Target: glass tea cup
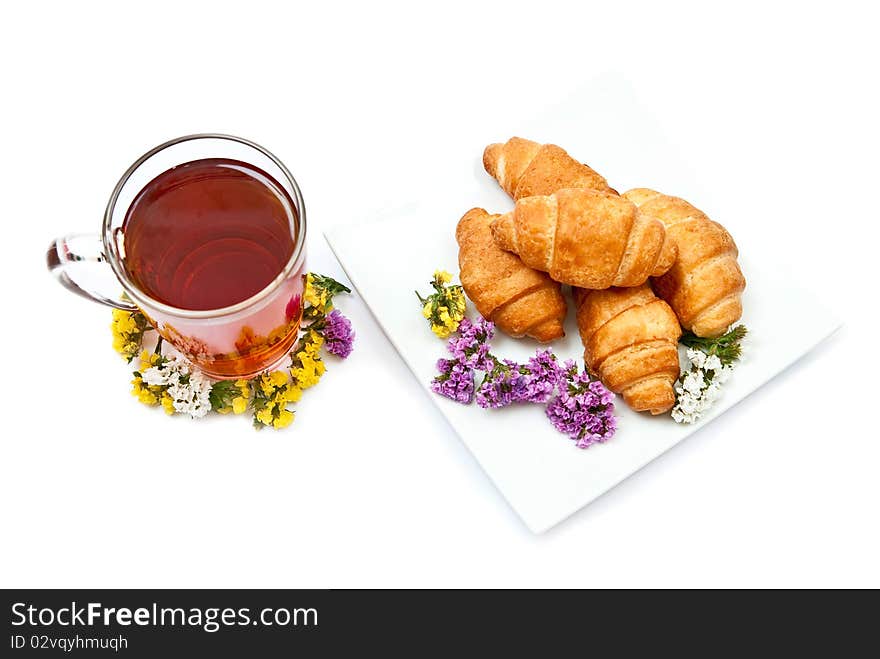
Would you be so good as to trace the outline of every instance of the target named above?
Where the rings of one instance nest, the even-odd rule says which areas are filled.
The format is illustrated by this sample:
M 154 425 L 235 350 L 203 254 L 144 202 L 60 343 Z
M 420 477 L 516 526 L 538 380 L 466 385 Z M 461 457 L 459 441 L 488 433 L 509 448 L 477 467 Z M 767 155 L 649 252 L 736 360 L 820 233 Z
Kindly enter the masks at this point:
M 180 137 L 155 147 L 132 164 L 114 188 L 105 211 L 101 235 L 69 235 L 55 240 L 47 252 L 47 267 L 66 288 L 79 295 L 117 309 L 142 312 L 165 340 L 208 375 L 220 379 L 248 378 L 279 365 L 296 343 L 302 314 L 303 275 L 305 266 L 306 217 L 303 199 L 297 183 L 283 163 L 266 149 L 246 139 L 223 134 L 198 134 Z M 145 190 L 162 176 L 191 164 L 216 159 L 235 162 L 258 171 L 283 210 L 287 223 L 284 243 L 293 249 L 285 264 L 265 286 L 245 299 L 217 308 L 190 308 L 185 304 L 175 305 L 159 299 L 136 282 L 126 255 L 126 219 Z M 107 265 L 115 278 L 103 277 L 104 282 L 87 281 L 88 265 L 94 273 L 96 262 L 105 276 Z M 201 232 L 212 230 L 211 208 L 206 208 L 201 215 Z M 259 234 L 267 247 L 277 248 L 277 236 Z M 217 232 L 230 230 L 218 221 Z M 164 233 L 153 239 L 161 246 Z M 116 295 L 120 286 L 125 295 Z

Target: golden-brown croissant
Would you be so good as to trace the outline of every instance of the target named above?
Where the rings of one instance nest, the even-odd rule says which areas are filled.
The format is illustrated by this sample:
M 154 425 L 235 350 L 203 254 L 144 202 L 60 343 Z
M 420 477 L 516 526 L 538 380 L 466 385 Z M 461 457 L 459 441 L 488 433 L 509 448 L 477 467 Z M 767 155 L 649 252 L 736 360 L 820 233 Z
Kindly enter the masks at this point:
M 525 197 L 537 195 L 548 195 L 564 188 L 586 188 L 615 193 L 603 177 L 588 166 L 575 160 L 563 149 L 553 144 L 543 145 L 533 141 L 517 137 L 513 137 L 505 143 L 490 144 L 484 151 L 483 162 L 485 170 L 497 180 L 503 189 L 515 200 Z
M 574 292 L 577 309 L 577 322 L 585 350 L 584 357 L 588 368 L 602 380 L 609 389 L 622 395 L 626 403 L 635 411 L 648 411 L 656 415 L 669 410 L 675 403 L 674 384 L 680 373 L 677 345 L 681 330 L 677 318 L 667 303 L 655 296 L 648 284 L 630 288 L 612 288 L 600 291 L 575 288 Z
M 459 245 L 460 280 L 466 293 L 482 316 L 494 322 L 497 327 L 513 337 L 528 335 L 542 342 L 547 342 L 564 336 L 563 324 L 567 311 L 567 306 L 561 292 L 561 286 L 544 273 L 527 267 L 517 256 L 498 247 L 493 240 L 490 225 L 496 215 L 490 215 L 483 209 L 473 208 L 460 219 L 456 231 L 456 238 Z
M 635 286 L 643 283 L 651 276 L 661 275 L 669 269 L 676 257 L 675 246 L 667 238 L 663 223 L 657 219 L 640 212 L 632 202 L 615 194 L 583 189 L 563 189 L 551 195 L 526 197 L 517 201 L 514 210 L 499 217 L 491 225 L 496 243 L 504 249 L 518 254 L 527 266 L 547 272 L 553 280 L 589 289 L 602 289 L 614 286 Z
M 682 199 L 644 188 L 627 191 L 624 196 L 632 201 L 644 212 L 662 221 L 678 250 L 678 256 L 670 271 L 654 280 L 654 288 L 657 294 L 671 305 L 683 327 L 702 337 L 714 337 L 722 334 L 742 316 L 742 295 L 746 282 L 737 261 L 738 251 L 733 239 L 723 226 L 711 220 L 701 211 Z

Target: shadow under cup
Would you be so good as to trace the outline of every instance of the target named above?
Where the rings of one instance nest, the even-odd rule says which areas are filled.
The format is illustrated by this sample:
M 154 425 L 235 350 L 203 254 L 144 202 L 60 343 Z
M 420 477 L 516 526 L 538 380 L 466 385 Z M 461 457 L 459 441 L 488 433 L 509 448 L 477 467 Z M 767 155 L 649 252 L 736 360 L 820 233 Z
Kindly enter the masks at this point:
M 130 299 L 146 315 L 162 337 L 209 376 L 222 379 L 248 378 L 279 365 L 294 346 L 301 323 L 306 229 L 303 199 L 294 178 L 280 161 L 262 147 L 241 138 L 213 134 L 182 137 L 154 148 L 132 165 L 114 189 L 105 214 L 103 232 L 104 256 Z

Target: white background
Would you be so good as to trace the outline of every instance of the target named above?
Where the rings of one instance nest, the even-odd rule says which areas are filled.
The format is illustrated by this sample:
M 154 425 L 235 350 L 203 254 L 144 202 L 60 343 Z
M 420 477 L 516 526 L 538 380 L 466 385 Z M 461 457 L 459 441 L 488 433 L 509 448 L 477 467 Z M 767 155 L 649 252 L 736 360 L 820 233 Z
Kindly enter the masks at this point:
M 878 165 L 876 20 L 858 3 L 739 3 L 724 9 L 709 3 L 523 3 L 406 5 L 252 2 L 30 3 L 6 9 L 0 30 L 3 254 L 2 397 L 6 428 L 0 441 L 0 585 L 121 587 L 596 586 L 880 586 L 878 513 L 877 351 Z M 848 323 L 836 336 L 714 423 L 546 535 L 534 536 L 519 522 L 426 398 L 357 297 L 340 301 L 359 333 L 355 353 L 302 398 L 294 426 L 282 433 L 253 433 L 244 417 L 193 422 L 142 407 L 127 392 L 128 369 L 110 349 L 109 311 L 65 293 L 43 270 L 44 249 L 58 233 L 97 230 L 105 200 L 122 171 L 147 148 L 178 134 L 207 131 L 238 133 L 265 145 L 287 162 L 302 186 L 310 216 L 310 268 L 341 277 L 320 231 L 421 194 L 445 164 L 504 137 L 498 127 L 533 114 L 594 75 L 624 75 L 726 211 L 741 247 L 758 241 Z M 377 269 L 395 254 L 376 254 Z

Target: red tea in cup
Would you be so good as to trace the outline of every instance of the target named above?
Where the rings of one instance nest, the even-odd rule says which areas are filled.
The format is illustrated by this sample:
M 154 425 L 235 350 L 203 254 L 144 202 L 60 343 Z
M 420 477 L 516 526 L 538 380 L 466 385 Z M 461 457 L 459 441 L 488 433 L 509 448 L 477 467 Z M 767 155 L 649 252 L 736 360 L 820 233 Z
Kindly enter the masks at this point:
M 296 341 L 301 320 L 306 229 L 305 206 L 298 184 L 281 161 L 264 148 L 244 138 L 219 134 L 195 134 L 173 139 L 150 150 L 133 163 L 114 188 L 105 212 L 101 236 L 69 235 L 55 240 L 47 252 L 47 266 L 64 286 L 76 294 L 118 309 L 143 312 L 164 339 L 209 376 L 228 379 L 247 378 L 283 365 Z M 83 264 L 107 263 L 126 297 L 119 298 L 109 283 L 82 279 Z
M 248 163 L 217 158 L 209 158 L 179 165 L 154 178 L 136 197 L 129 208 L 123 226 L 126 270 L 134 283 L 154 299 L 180 309 L 197 310 L 222 309 L 248 299 L 263 289 L 279 275 L 293 252 L 295 239 L 291 234 L 290 216 L 296 210 L 284 189 L 265 172 Z

